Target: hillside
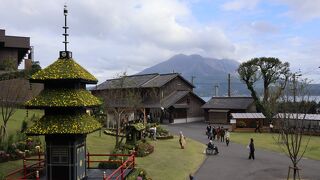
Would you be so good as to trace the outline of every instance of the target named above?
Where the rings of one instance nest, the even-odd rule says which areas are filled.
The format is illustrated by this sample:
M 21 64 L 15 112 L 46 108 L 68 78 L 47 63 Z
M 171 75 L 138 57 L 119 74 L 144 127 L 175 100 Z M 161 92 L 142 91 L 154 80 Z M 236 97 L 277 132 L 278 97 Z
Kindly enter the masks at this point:
M 196 87 L 195 92 L 199 95 L 204 97 L 214 95 L 214 86 L 217 85 L 219 86 L 218 91 L 218 95 L 222 96 L 227 94 L 227 83 L 228 73 L 232 74 L 231 75 L 231 91 L 233 95 L 240 95 L 249 94 L 245 86 L 238 80 L 237 75 L 237 69 L 240 63 L 234 60 L 226 59 L 221 59 L 209 58 L 203 57 L 199 55 L 190 55 L 178 54 L 165 61 L 155 65 L 142 71 L 137 74 L 160 73 L 164 73 L 179 72 L 184 77 L 191 82 L 192 80 L 192 76 L 195 78 L 193 82 Z

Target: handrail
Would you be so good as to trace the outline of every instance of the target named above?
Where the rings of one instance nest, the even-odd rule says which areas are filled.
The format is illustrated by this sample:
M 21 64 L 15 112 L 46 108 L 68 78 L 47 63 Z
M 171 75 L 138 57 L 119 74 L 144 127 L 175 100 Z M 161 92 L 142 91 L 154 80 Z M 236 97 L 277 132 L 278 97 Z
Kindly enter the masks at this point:
M 110 179 L 114 178 L 118 179 L 121 178 L 121 180 L 125 179 L 124 178 L 123 175 L 125 174 L 125 170 L 126 170 L 131 166 L 133 169 L 135 165 L 135 156 L 133 153 L 127 160 L 112 173 L 107 177 L 106 176 L 105 180 L 112 180 Z M 119 170 L 120 172 L 119 176 L 113 177 L 114 176 L 118 173 Z M 126 167 L 124 170 L 123 167 L 126 166 Z M 130 161 L 130 165 L 129 163 Z
M 35 171 L 28 173 L 25 171 L 29 168 L 33 167 L 37 167 L 38 170 L 42 170 L 44 168 L 44 164 L 43 167 L 41 164 L 45 162 L 44 158 L 43 160 L 42 158 L 41 160 L 37 162 L 32 164 L 26 165 L 26 161 L 24 158 L 23 163 L 23 168 L 21 168 L 12 172 L 7 175 L 6 176 L 6 180 L 11 180 L 10 176 L 17 175 L 19 173 L 23 173 L 23 176 L 17 177 L 19 178 L 14 178 L 15 180 L 18 179 L 28 179 L 26 178 L 32 175 L 32 174 L 36 174 L 37 172 Z M 34 160 L 36 159 L 31 159 Z
M 92 153 L 92 154 L 88 152 L 86 156 L 87 156 L 87 168 L 90 169 L 96 169 L 91 167 L 91 163 L 100 162 L 113 162 L 121 164 L 124 162 L 121 160 L 90 160 L 91 157 L 98 157 L 96 156 L 100 157 L 104 156 L 108 157 L 112 156 L 113 157 L 129 157 L 133 155 L 131 154 L 102 154 Z

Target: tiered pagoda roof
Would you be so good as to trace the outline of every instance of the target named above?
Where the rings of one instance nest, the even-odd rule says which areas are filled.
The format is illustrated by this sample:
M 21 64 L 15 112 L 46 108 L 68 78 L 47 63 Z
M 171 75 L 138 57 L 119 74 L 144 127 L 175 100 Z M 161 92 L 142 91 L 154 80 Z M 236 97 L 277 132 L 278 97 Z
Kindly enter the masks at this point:
M 43 82 L 53 80 L 80 80 L 81 82 L 85 82 L 88 84 L 95 84 L 99 81 L 96 78 L 72 59 L 68 58 L 69 59 L 59 59 L 52 64 L 50 65 L 46 68 L 33 75 L 30 79 L 31 82 Z

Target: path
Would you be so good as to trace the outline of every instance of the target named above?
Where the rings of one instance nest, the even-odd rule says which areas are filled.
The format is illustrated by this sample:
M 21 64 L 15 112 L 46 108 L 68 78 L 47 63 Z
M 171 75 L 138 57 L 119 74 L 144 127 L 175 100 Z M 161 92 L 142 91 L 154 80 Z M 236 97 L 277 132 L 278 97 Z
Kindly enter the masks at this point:
M 195 174 L 195 180 L 269 180 L 283 180 L 287 177 L 288 165 L 291 163 L 288 157 L 280 153 L 257 149 L 255 153 L 256 159 L 254 160 L 248 160 L 248 151 L 245 146 L 231 142 L 228 147 L 223 143 L 214 141 L 214 144 L 218 146 L 220 154 L 213 156 L 208 156 Z M 208 140 L 204 133 L 205 133 L 206 124 L 202 123 L 191 123 L 187 124 L 176 124 L 168 125 L 169 130 L 177 135 L 181 130 L 185 136 L 206 144 Z M 299 166 L 302 167 L 301 176 L 304 180 L 320 180 L 320 161 L 306 159 L 302 159 Z

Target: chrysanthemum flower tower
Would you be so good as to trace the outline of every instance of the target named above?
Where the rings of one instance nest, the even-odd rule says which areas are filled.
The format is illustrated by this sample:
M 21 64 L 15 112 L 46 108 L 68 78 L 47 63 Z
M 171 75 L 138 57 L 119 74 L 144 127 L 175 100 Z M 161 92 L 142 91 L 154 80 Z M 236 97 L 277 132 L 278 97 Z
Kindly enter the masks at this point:
M 100 100 L 86 90 L 86 84 L 97 84 L 97 79 L 72 59 L 72 52 L 67 50 L 67 14 L 68 12 L 65 5 L 64 12 L 65 19 L 64 34 L 65 51 L 60 51 L 59 59 L 46 68 L 33 75 L 29 80 L 33 83 L 44 83 L 44 90 L 35 98 L 26 102 L 25 105 L 27 108 L 40 109 L 44 109 L 45 115 L 31 126 L 27 131 L 27 135 L 44 135 L 46 143 L 46 179 L 51 180 L 81 180 L 86 178 L 86 135 L 100 128 L 101 124 L 85 112 L 87 108 L 96 106 L 101 104 Z

